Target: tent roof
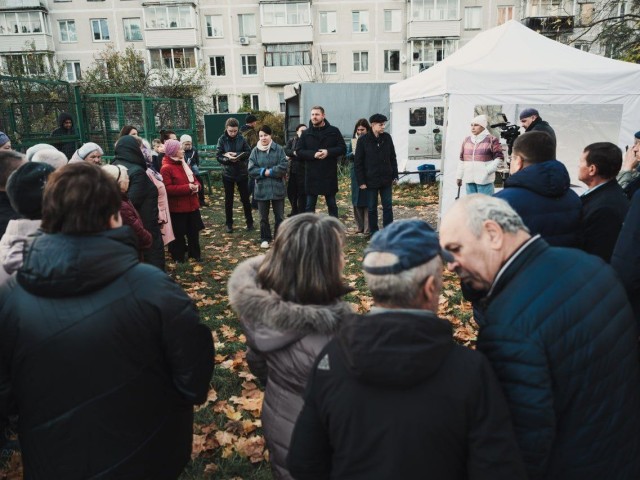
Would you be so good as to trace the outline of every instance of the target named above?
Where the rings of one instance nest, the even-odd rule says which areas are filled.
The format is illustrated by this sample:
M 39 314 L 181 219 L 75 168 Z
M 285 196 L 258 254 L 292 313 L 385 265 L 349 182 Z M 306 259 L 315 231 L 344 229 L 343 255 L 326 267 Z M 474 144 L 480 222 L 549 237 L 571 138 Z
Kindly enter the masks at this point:
M 475 38 L 443 61 L 423 72 L 391 86 L 390 101 L 397 102 L 454 93 L 463 94 L 583 94 L 638 94 L 640 90 L 640 65 L 619 61 L 588 53 L 552 40 L 537 33 L 516 21 L 512 20 L 502 25 L 478 34 Z

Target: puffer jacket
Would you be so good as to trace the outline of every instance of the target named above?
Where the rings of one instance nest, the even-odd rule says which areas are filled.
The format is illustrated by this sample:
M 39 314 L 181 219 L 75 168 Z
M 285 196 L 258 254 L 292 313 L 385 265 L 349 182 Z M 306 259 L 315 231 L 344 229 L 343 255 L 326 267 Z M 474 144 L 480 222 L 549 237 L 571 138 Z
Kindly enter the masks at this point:
M 149 248 L 152 244 L 152 236 L 144 227 L 139 214 L 126 195 L 123 193 L 121 203 L 120 212 L 123 224 L 129 226 L 133 230 L 138 242 L 139 249 L 144 250 Z
M 340 324 L 340 320 L 352 312 L 349 304 L 338 300 L 330 305 L 302 305 L 285 301 L 273 291 L 263 290 L 257 281 L 257 270 L 265 257 L 261 256 L 246 261 L 239 265 L 228 281 L 229 300 L 241 323 L 247 338 L 248 349 L 247 358 L 251 369 L 266 385 L 262 414 L 262 423 L 275 477 L 279 479 L 292 479 L 286 468 L 286 458 L 294 425 L 303 404 L 302 397 L 311 368 L 318 354 L 327 343 Z
M 42 234 L 35 239 L 21 269 L 0 290 L 0 421 L 16 407 L 19 418 L 18 430 L 26 479 L 85 479 L 89 478 L 176 479 L 191 456 L 193 405 L 205 401 L 213 368 L 214 352 L 210 330 L 199 322 L 197 311 L 189 298 L 175 282 L 157 268 L 139 263 L 132 230 L 123 227 L 91 235 Z
M 200 205 L 197 192 L 192 192 L 190 188 L 190 182 L 184 169 L 181 161 L 176 161 L 164 155 L 161 171 L 168 198 L 169 209 L 171 213 L 187 213 L 195 211 L 199 209 Z M 196 184 L 202 187 L 194 175 L 194 184 Z
M 472 136 L 467 137 L 463 142 L 461 149 L 460 158 L 456 174 L 456 179 L 460 179 L 465 183 L 474 183 L 480 185 L 489 184 L 495 182 L 495 173 L 500 162 L 504 157 L 501 145 L 498 138 L 491 135 L 487 135 L 477 143 L 473 143 Z
M 637 413 L 640 402 L 640 377 L 638 357 L 638 329 L 623 287 L 612 269 L 600 259 L 576 249 L 550 247 L 542 238 L 533 240 L 514 258 L 493 287 L 484 316 L 479 322 L 478 349 L 488 357 L 505 392 L 529 480 L 637 480 L 640 476 L 640 417 Z
M 248 178 L 248 158 L 238 161 L 232 161 L 223 155 L 226 153 L 234 152 L 238 155 L 245 153 L 250 153 L 251 149 L 246 140 L 240 133 L 234 137 L 230 137 L 226 132 L 219 137 L 217 145 L 217 161 L 223 165 L 223 176 L 229 179 L 236 181 L 243 180 Z
M 366 184 L 368 188 L 378 188 L 391 185 L 394 180 L 398 178 L 398 169 L 395 149 L 391 135 L 385 132 L 381 133 L 377 138 L 372 132 L 370 132 L 358 138 L 355 152 L 354 165 L 358 185 Z
M 298 158 L 305 162 L 305 192 L 309 195 L 335 195 L 338 191 L 337 166 L 338 158 L 346 154 L 346 144 L 339 129 L 331 125 L 325 118 L 325 126 L 316 128 L 310 121 L 308 129 L 304 131 L 296 145 L 295 150 Z M 323 159 L 317 159 L 314 155 L 321 149 L 326 149 L 328 153 L 327 157 Z
M 41 220 L 19 219 L 9 221 L 6 231 L 0 240 L 0 286 L 15 272 L 22 266 L 24 257 L 24 252 L 26 252 L 37 234 L 41 224 Z
M 269 200 L 277 200 L 284 199 L 286 195 L 286 189 L 284 177 L 287 173 L 288 163 L 286 156 L 282 147 L 273 141 L 268 151 L 261 151 L 257 146 L 253 149 L 249 158 L 248 172 L 250 177 L 256 179 L 254 194 L 254 199 L 258 201 Z M 269 177 L 265 175 L 267 168 L 270 173 Z
M 581 219 L 582 203 L 578 195 L 570 189 L 570 178 L 566 167 L 560 162 L 556 160 L 551 160 L 529 166 L 508 177 L 505 182 L 504 189 L 494 195 L 508 202 L 511 206 L 521 217 L 531 234 L 540 234 L 550 245 L 579 248 L 581 244 Z

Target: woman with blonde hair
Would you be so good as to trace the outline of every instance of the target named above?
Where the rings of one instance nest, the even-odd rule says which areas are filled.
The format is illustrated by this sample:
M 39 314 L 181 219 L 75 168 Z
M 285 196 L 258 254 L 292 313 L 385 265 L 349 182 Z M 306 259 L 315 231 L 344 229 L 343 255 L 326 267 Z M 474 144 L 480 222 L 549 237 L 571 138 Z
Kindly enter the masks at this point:
M 317 356 L 340 326 L 342 319 L 352 313 L 350 305 L 339 298 L 351 290 L 343 282 L 345 231 L 340 221 L 329 216 L 304 213 L 289 218 L 282 223 L 272 249 L 264 256 L 255 257 L 239 265 L 233 273 L 228 283 L 230 304 L 238 316 L 247 338 L 247 360 L 252 371 L 266 387 L 262 413 L 262 421 L 266 442 L 270 452 L 274 477 L 278 479 L 291 479 L 286 467 L 286 459 L 294 425 L 303 405 L 302 395 L 312 366 Z

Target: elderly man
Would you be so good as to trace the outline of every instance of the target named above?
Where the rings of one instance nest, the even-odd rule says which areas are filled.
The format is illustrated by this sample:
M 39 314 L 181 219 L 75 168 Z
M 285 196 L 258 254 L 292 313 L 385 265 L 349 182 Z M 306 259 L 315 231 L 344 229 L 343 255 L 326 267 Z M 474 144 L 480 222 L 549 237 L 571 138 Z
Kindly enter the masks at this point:
M 441 226 L 441 245 L 455 256 L 449 266 L 462 280 L 477 290 L 486 290 L 483 319 L 479 322 L 478 349 L 487 355 L 505 392 L 529 479 L 600 480 L 607 478 L 640 479 L 640 418 L 637 414 L 640 397 L 638 354 L 638 329 L 624 290 L 613 270 L 600 259 L 575 249 L 551 247 L 538 235 L 532 237 L 515 211 L 503 200 L 482 195 L 472 195 L 459 200 L 445 216 Z
M 583 206 L 582 211 L 583 247 L 586 252 L 599 256 L 605 261 L 609 262 L 629 207 L 629 200 L 616 180 L 616 176 L 620 170 L 622 162 L 622 153 L 619 147 L 609 142 L 599 142 L 588 145 L 584 150 L 580 158 L 579 164 L 578 179 L 587 185 L 588 189 L 581 197 Z
M 440 248 L 436 234 L 426 222 L 416 219 L 397 221 L 373 236 L 363 262 L 364 274 L 376 304 L 369 315 L 347 317 L 336 338 L 320 353 L 308 385 L 305 404 L 295 428 L 289 452 L 289 470 L 296 479 L 319 479 L 340 478 L 361 479 L 420 478 L 426 476 L 439 480 L 490 479 L 518 480 L 525 477 L 504 399 L 493 373 L 484 356 L 454 343 L 450 324 L 436 315 L 442 282 L 442 257 L 450 259 Z
M 554 129 L 549 124 L 549 123 L 541 119 L 538 110 L 531 108 L 526 108 L 520 113 L 519 117 L 522 127 L 525 128 L 525 132 L 540 131 L 548 133 L 555 141 L 556 137 Z

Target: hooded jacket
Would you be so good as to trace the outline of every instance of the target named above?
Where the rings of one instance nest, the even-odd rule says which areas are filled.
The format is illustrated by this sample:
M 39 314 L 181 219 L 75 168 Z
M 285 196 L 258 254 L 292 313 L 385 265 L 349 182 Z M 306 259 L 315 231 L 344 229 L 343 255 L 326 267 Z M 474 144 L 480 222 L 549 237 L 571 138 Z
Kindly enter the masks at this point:
M 73 121 L 73 117 L 67 112 L 62 112 L 58 115 L 57 122 L 58 127 L 52 131 L 51 136 L 61 136 L 74 135 L 76 134 Z M 63 143 L 56 143 L 52 141 L 52 143 L 55 147 L 66 155 L 67 159 L 71 159 L 76 150 L 76 142 L 74 141 Z M 72 120 L 72 125 L 71 129 L 66 129 L 63 125 L 66 120 Z
M 508 177 L 505 182 L 504 189 L 494 195 L 508 202 L 511 206 L 521 217 L 532 235 L 539 234 L 552 246 L 562 246 L 579 248 L 581 244 L 581 220 L 582 203 L 578 195 L 570 189 L 570 178 L 566 167 L 560 162 L 556 160 L 550 160 L 537 164 L 531 165 Z
M 158 190 L 146 173 L 147 165 L 143 154 L 135 138 L 127 135 L 120 138 L 115 147 L 114 165 L 121 165 L 127 168 L 129 180 L 128 198 L 140 215 L 145 229 L 153 236 L 153 242 L 151 248 L 143 251 L 144 261 L 164 270 L 164 246 L 159 224 Z
M 430 478 L 441 480 L 495 479 L 516 480 L 525 478 L 507 407 L 497 380 L 484 356 L 454 343 L 451 325 L 427 310 L 380 310 L 364 316 L 352 315 L 345 319 L 337 335 L 320 354 L 311 375 L 305 397 L 305 404 L 294 430 L 288 464 L 295 479 L 318 479 L 343 478 L 368 480 Z
M 23 267 L 0 290 L 0 419 L 5 418 L 14 402 L 19 416 L 18 434 L 21 446 L 26 479 L 75 479 L 100 478 L 154 479 L 176 478 L 190 458 L 192 439 L 193 405 L 205 401 L 213 368 L 213 348 L 210 330 L 199 322 L 197 311 L 188 296 L 166 274 L 155 268 L 138 262 L 133 234 L 129 228 L 119 228 L 91 235 L 42 234 L 35 239 L 25 258 Z
M 302 305 L 286 301 L 274 292 L 262 289 L 257 280 L 257 272 L 265 256 L 259 256 L 244 262 L 237 267 L 228 281 L 229 301 L 239 318 L 247 339 L 247 360 L 252 371 L 266 386 L 261 419 L 275 477 L 279 479 L 292 479 L 286 468 L 286 458 L 295 421 L 302 407 L 302 397 L 309 373 L 317 355 L 327 343 L 340 324 L 341 319 L 352 312 L 348 303 L 338 300 L 329 305 Z
M 315 127 L 310 121 L 308 129 L 303 132 L 295 148 L 298 159 L 305 161 L 305 192 L 309 195 L 335 195 L 338 191 L 337 168 L 338 158 L 346 154 L 346 144 L 339 129 L 333 126 L 325 119 L 324 127 Z M 321 149 L 326 149 L 328 153 L 327 157 L 323 159 L 314 158 L 315 153 Z

